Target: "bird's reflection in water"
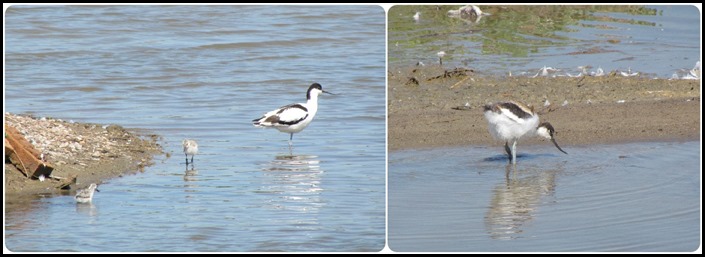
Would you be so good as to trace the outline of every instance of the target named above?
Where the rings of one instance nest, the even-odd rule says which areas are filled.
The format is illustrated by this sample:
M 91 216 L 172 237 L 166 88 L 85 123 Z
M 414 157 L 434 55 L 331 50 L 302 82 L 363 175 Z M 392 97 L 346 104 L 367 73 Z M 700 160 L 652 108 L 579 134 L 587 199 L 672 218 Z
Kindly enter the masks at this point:
M 310 155 L 280 155 L 275 157 L 275 159 L 262 169 L 265 171 L 291 171 L 312 172 L 316 172 L 320 170 L 318 156 Z
M 184 181 L 198 181 L 198 170 L 194 169 L 196 168 L 193 168 L 185 170 L 183 178 Z
M 319 195 L 322 190 L 320 186 L 323 172 L 320 168 L 320 161 L 317 156 L 309 155 L 282 155 L 267 163 L 262 166 L 262 171 L 264 171 L 263 180 L 257 193 L 262 194 L 269 194 L 273 196 L 267 199 L 265 205 L 268 208 L 308 213 L 312 212 L 316 212 L 325 204 Z
M 516 166 L 508 164 L 505 171 L 507 175 L 504 182 L 497 185 L 494 189 L 489 209 L 485 217 L 485 227 L 491 238 L 496 239 L 509 240 L 520 238 L 523 231 L 523 226 L 534 218 L 534 213 L 541 203 L 541 197 L 548 195 L 552 195 L 555 189 L 555 178 L 558 171 L 554 170 L 541 171 L 529 170 L 520 171 L 516 170 Z
M 91 202 L 87 202 L 89 203 L 77 203 L 76 206 L 76 212 L 82 214 L 89 216 L 94 217 L 98 215 L 98 210 L 96 206 Z
M 197 182 L 199 181 L 198 170 L 196 170 L 192 165 L 192 169 L 188 169 L 188 165 L 187 168 L 184 173 L 183 179 L 185 183 L 184 184 L 184 192 L 186 192 L 185 197 L 188 198 L 193 198 L 194 196 L 192 193 L 198 192 L 197 188 L 199 187 Z

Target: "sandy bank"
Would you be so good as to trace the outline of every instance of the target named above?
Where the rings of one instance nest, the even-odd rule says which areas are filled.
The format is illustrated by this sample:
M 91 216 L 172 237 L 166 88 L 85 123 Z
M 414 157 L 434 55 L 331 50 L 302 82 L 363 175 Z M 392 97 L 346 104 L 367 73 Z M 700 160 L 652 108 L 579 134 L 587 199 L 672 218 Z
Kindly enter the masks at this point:
M 142 171 L 145 166 L 151 165 L 153 156 L 162 153 L 162 147 L 157 143 L 158 135 L 142 135 L 136 131 L 126 129 L 116 125 L 107 125 L 84 123 L 75 123 L 49 118 L 36 118 L 28 116 L 5 113 L 5 122 L 17 128 L 35 148 L 45 154 L 47 161 L 55 167 L 51 175 L 61 177 L 77 176 L 76 184 L 72 185 L 70 190 L 62 190 L 55 188 L 60 182 L 50 179 L 41 180 L 27 178 L 11 164 L 5 164 L 4 169 L 6 203 L 13 201 L 23 201 L 24 197 L 32 197 L 42 194 L 75 194 L 75 190 L 86 187 L 91 183 L 100 183 L 107 179 Z
M 412 148 L 476 145 L 504 145 L 493 140 L 487 130 L 487 124 L 482 112 L 482 106 L 487 103 L 514 99 L 532 105 L 538 110 L 543 110 L 540 120 L 551 122 L 557 131 L 556 137 L 559 144 L 565 148 L 571 145 L 615 143 L 641 141 L 700 140 L 701 80 L 672 80 L 610 75 L 599 77 L 512 77 L 495 78 L 467 70 L 458 72 L 454 69 L 444 69 L 436 65 L 390 70 L 388 90 L 388 147 L 390 151 Z M 522 144 L 542 143 L 551 144 L 538 139 L 524 140 Z M 543 108 L 547 99 L 552 106 Z

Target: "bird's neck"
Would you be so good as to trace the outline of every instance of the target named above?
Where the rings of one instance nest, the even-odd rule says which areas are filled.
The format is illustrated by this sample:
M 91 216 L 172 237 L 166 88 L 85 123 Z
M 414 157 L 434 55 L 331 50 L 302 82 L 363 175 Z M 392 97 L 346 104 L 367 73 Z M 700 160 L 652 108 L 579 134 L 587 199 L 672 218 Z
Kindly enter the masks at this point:
M 309 113 L 314 114 L 317 112 L 318 102 L 317 104 L 318 98 L 318 94 L 312 94 L 308 100 L 307 101 L 306 105 Z
M 318 94 L 312 94 L 309 97 L 308 101 L 307 99 L 307 105 L 317 105 L 318 98 Z

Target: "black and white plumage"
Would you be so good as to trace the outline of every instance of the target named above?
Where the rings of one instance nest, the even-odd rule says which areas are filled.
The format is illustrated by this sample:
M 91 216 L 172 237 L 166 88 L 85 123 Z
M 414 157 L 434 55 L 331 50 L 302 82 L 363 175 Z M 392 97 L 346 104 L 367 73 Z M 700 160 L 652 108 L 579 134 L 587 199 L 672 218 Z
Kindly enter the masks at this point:
M 97 184 L 93 183 L 88 186 L 90 187 L 77 191 L 75 198 L 76 202 L 81 203 L 88 203 L 92 201 L 92 198 L 95 191 L 100 192 L 97 188 Z
M 270 127 L 275 128 L 281 132 L 290 133 L 289 145 L 290 151 L 292 146 L 293 134 L 301 131 L 309 125 L 317 113 L 318 105 L 318 96 L 323 93 L 333 94 L 323 90 L 321 85 L 318 83 L 314 83 L 308 88 L 306 96 L 307 98 L 307 103 L 298 103 L 286 105 L 266 113 L 261 117 L 253 120 L 253 126 L 266 128 Z
M 539 123 L 539 116 L 533 109 L 533 107 L 529 107 L 521 103 L 513 101 L 484 105 L 484 115 L 488 122 L 490 134 L 496 139 L 505 141 L 505 150 L 509 156 L 511 163 L 516 165 L 516 145 L 518 140 L 524 137 L 536 135 L 551 140 L 556 147 L 562 152 L 566 154 L 557 144 L 553 135 L 555 130 L 551 124 L 547 122 Z M 510 141 L 513 146 L 509 147 Z

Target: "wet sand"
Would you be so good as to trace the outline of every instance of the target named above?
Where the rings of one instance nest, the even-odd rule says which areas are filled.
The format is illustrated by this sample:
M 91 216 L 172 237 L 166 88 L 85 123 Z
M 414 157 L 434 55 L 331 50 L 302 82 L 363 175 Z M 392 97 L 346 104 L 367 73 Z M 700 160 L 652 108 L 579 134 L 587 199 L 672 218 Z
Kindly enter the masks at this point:
M 77 179 L 70 189 L 64 190 L 56 188 L 62 182 L 49 178 L 43 181 L 26 178 L 14 165 L 6 163 L 4 167 L 4 187 L 6 203 L 26 201 L 30 198 L 42 195 L 74 195 L 77 189 L 82 189 L 93 183 L 99 184 L 111 178 L 137 173 L 143 171 L 144 167 L 151 165 L 154 155 L 163 153 L 161 146 L 157 142 L 159 136 L 152 134 L 145 134 L 135 130 L 129 130 L 117 125 L 108 125 L 85 123 L 75 123 L 49 118 L 39 118 L 23 115 L 5 113 L 5 122 L 13 126 L 20 131 L 35 148 L 45 154 L 48 162 L 55 167 L 50 176 L 65 178 L 75 175 Z
M 584 76 L 580 77 L 494 77 L 470 70 L 445 69 L 437 65 L 393 69 L 389 71 L 388 98 L 388 150 L 393 151 L 406 149 L 474 145 L 503 146 L 504 142 L 494 141 L 487 129 L 487 122 L 484 118 L 482 108 L 487 103 L 510 100 L 517 100 L 533 106 L 539 111 L 541 120 L 550 122 L 556 129 L 555 139 L 564 149 L 572 145 L 603 144 L 643 141 L 657 141 L 700 140 L 701 80 L 674 80 L 639 77 L 624 77 L 618 74 L 611 74 L 599 77 Z M 536 138 L 522 140 L 521 145 L 552 143 Z M 552 104 L 544 108 L 545 99 Z

